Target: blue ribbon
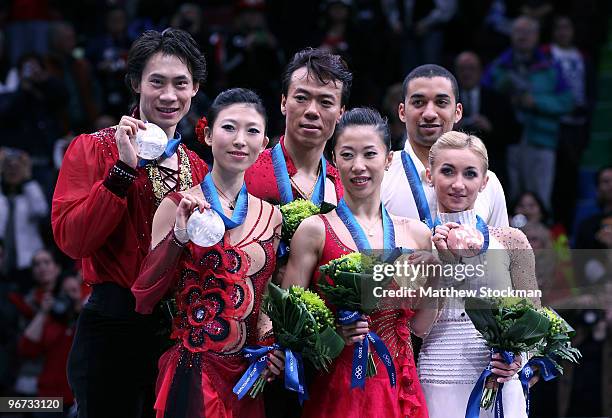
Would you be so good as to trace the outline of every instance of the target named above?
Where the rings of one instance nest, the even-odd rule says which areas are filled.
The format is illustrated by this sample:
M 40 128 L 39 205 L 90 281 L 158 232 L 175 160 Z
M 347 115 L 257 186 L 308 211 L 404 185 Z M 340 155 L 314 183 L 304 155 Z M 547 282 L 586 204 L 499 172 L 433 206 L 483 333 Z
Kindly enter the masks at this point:
M 492 374 L 492 366 L 489 364 L 482 372 L 471 393 L 467 404 L 465 418 L 479 418 L 480 414 L 480 405 L 487 378 Z M 494 413 L 496 418 L 504 418 L 502 391 L 503 387 L 503 383 L 499 383 L 494 406 Z M 514 360 L 514 356 L 512 352 L 491 348 L 491 355 L 494 353 L 500 353 L 507 364 L 511 364 Z
M 526 411 L 528 417 L 530 410 L 530 394 L 529 381 L 535 374 L 532 366 L 537 366 L 539 369 L 539 373 L 544 381 L 549 381 L 555 378 L 560 374 L 552 362 L 548 357 L 534 357 L 526 364 L 520 372 L 519 376 L 525 397 L 526 401 Z
M 301 354 L 297 352 L 293 352 L 290 348 L 285 348 L 285 388 L 292 391 L 297 392 L 298 398 L 300 405 L 309 398 L 306 386 L 303 361 Z
M 412 159 L 407 151 L 402 151 L 401 155 L 404 171 L 411 189 L 419 215 L 419 219 L 425 223 L 430 228 L 432 228 L 433 222 L 430 210 L 426 196 L 424 192 L 420 176 Z
M 211 206 L 212 209 L 219 214 L 223 221 L 226 228 L 226 230 L 235 228 L 243 224 L 248 211 L 248 195 L 245 183 L 241 188 L 231 219 L 226 216 L 222 208 L 216 188 L 213 181 L 211 173 L 208 173 L 201 184 L 202 191 L 207 201 Z
M 238 382 L 233 388 L 233 392 L 238 395 L 238 398 L 241 399 L 245 396 L 265 369 L 267 364 L 267 353 L 280 347 L 276 344 L 269 346 L 252 346 L 243 348 L 244 357 L 249 361 L 250 365 L 249 367 Z
M 355 218 L 344 199 L 340 199 L 336 211 L 339 217 L 347 228 L 357 246 L 358 251 L 366 251 L 372 249 L 370 244 L 363 230 Z M 383 245 L 385 250 L 392 250 L 396 248 L 395 241 L 395 236 L 393 223 L 383 204 L 381 204 L 382 219 L 383 227 Z
M 267 354 L 272 350 L 280 349 L 279 345 L 275 343 L 270 346 L 253 346 L 245 347 L 242 351 L 245 357 L 251 364 L 247 370 L 240 379 L 233 389 L 233 393 L 237 394 L 239 399 L 242 399 L 249 391 L 266 368 L 268 359 Z M 285 348 L 285 388 L 297 392 L 300 403 L 309 398 L 305 382 L 305 378 L 303 360 L 301 354 L 293 351 L 289 348 Z
M 166 148 L 163 154 L 156 160 L 152 160 L 140 159 L 138 163 L 138 167 L 143 167 L 155 161 L 162 161 L 167 158 L 171 157 L 177 150 L 181 142 L 182 138 L 180 133 L 176 132 L 175 137 L 168 141 Z
M 271 153 L 272 164 L 280 197 L 281 205 L 282 205 L 292 202 L 294 198 L 287 167 L 281 144 L 279 143 L 272 148 Z M 321 166 L 321 170 L 311 197 L 311 201 L 319 207 L 324 200 L 326 172 L 326 160 L 322 156 L 320 162 Z
M 396 385 L 396 373 L 391 354 L 382 340 L 375 332 L 371 331 L 366 336 L 365 345 L 363 342 L 355 343 L 354 347 L 351 377 L 351 388 L 359 387 L 365 390 L 365 382 L 367 369 L 369 344 L 372 343 L 376 352 L 386 368 L 392 388 Z M 358 321 L 361 317 L 360 312 L 356 311 L 339 310 L 338 315 L 338 320 L 341 325 L 349 325 Z

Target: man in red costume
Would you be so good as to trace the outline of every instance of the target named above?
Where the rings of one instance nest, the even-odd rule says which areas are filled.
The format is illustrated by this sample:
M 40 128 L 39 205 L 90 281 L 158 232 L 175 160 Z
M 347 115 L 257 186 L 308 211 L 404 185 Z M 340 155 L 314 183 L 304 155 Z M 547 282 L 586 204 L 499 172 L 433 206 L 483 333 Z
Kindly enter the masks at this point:
M 126 81 L 139 105 L 131 116 L 123 116 L 118 126 L 107 128 L 92 134 L 83 134 L 73 140 L 64 157 L 53 199 L 52 225 L 56 243 L 69 256 L 82 260 L 84 281 L 93 287 L 92 293 L 79 318 L 75 337 L 68 363 L 69 382 L 77 400 L 80 417 L 131 417 L 152 416 L 153 383 L 156 375 L 156 361 L 159 348 L 155 338 L 157 324 L 154 318 L 142 316 L 134 312 L 135 301 L 130 288 L 138 275 L 142 260 L 148 253 L 151 241 L 151 222 L 157 206 L 166 194 L 172 191 L 185 190 L 202 181 L 207 169 L 205 164 L 182 144 L 176 126 L 189 110 L 191 101 L 206 77 L 206 62 L 193 38 L 183 30 L 168 29 L 163 32 L 147 31 L 131 46 L 128 57 Z M 163 155 L 154 161 L 142 160 L 136 155 L 135 138 L 138 131 L 146 128 L 144 121 L 158 125 L 170 139 Z
M 249 193 L 273 204 L 285 204 L 297 199 L 307 199 L 318 205 L 324 202 L 336 205 L 344 192 L 337 170 L 324 158 L 323 153 L 327 142 L 331 137 L 348 101 L 352 80 L 352 75 L 343 59 L 324 50 L 308 48 L 295 54 L 283 73 L 282 82 L 281 113 L 285 116 L 285 132 L 276 146 L 263 152 L 258 159 L 245 173 L 245 181 Z M 302 411 L 295 394 L 284 389 L 282 380 L 266 386 L 265 394 L 266 415 L 271 418 L 299 417 Z M 280 280 L 283 272 L 279 272 L 275 280 Z
M 285 118 L 286 125 L 285 132 L 276 146 L 263 152 L 253 166 L 248 169 L 245 176 L 246 185 L 250 193 L 274 204 L 286 204 L 297 198 L 310 199 L 317 205 L 324 201 L 335 205 L 342 195 L 342 186 L 336 169 L 327 162 L 323 156 L 326 143 L 331 137 L 348 101 L 353 76 L 340 56 L 331 54 L 325 50 L 309 48 L 296 53 L 283 74 L 282 85 L 281 111 Z

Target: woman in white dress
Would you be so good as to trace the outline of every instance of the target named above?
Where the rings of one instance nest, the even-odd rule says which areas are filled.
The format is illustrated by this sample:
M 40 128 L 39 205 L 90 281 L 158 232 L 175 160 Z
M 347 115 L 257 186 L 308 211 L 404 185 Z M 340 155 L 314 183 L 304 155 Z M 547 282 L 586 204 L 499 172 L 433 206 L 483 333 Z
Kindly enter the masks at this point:
M 436 191 L 438 203 L 438 225 L 432 238 L 441 255 L 448 254 L 449 231 L 462 225 L 469 225 L 481 231 L 485 240 L 479 255 L 455 258 L 452 263 L 472 264 L 476 273 L 479 264 L 484 274 L 475 273 L 461 280 L 460 275 L 442 280 L 445 286 L 452 286 L 458 289 L 479 289 L 483 286 L 492 289 L 537 289 L 533 252 L 524 234 L 517 229 L 506 227 L 489 227 L 481 218 L 477 217 L 473 209 L 478 193 L 486 187 L 488 162 L 487 151 L 481 140 L 465 133 L 451 131 L 440 137 L 430 150 L 427 177 Z M 516 355 L 511 365 L 502 362 L 500 354 L 494 354 L 492 359 L 484 341 L 474 327 L 465 310 L 464 298 L 447 298 L 429 333 L 425 336 L 419 357 L 418 372 L 431 418 L 465 418 L 469 396 L 482 371 L 490 363 L 499 383 L 503 383 L 503 407 L 506 418 L 526 417 L 526 403 L 517 373 L 525 356 Z M 480 417 L 492 417 L 494 412 L 480 409 Z

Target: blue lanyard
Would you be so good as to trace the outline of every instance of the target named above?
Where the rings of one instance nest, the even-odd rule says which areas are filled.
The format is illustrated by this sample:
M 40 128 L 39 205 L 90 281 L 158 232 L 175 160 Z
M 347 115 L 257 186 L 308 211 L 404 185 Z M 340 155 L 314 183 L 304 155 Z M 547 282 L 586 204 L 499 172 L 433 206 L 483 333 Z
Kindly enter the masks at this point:
M 372 249 L 370 244 L 363 230 L 355 218 L 344 199 L 340 199 L 336 211 L 338 215 L 350 233 L 357 246 L 359 251 L 370 250 Z M 396 248 L 395 241 L 395 236 L 393 223 L 383 204 L 381 204 L 382 219 L 383 225 L 383 241 L 384 249 L 388 250 Z
M 207 201 L 211 206 L 212 209 L 219 214 L 225 224 L 226 230 L 235 228 L 243 224 L 248 211 L 248 195 L 245 183 L 243 185 L 239 193 L 235 208 L 232 215 L 231 219 L 225 215 L 220 202 L 218 193 L 214 184 L 211 173 L 208 173 L 201 184 L 202 191 Z
M 162 161 L 167 158 L 171 157 L 177 150 L 181 142 L 182 138 L 180 134 L 176 133 L 175 137 L 168 141 L 166 148 L 164 152 L 157 160 L 158 161 Z M 141 159 L 138 163 L 138 167 L 143 167 L 148 164 L 152 163 L 156 160 L 151 160 Z
M 280 142 L 271 149 L 271 157 L 275 176 L 282 206 L 283 205 L 292 202 L 294 198 L 289 176 L 285 159 Z M 321 170 L 311 197 L 311 201 L 318 206 L 324 201 L 326 172 L 326 161 L 324 157 L 321 157 Z
M 431 213 L 425 193 L 423 189 L 422 182 L 415 165 L 411 157 L 406 151 L 402 151 L 401 155 L 404 171 L 411 189 L 419 215 L 419 219 L 424 222 L 427 226 L 431 228 L 433 224 Z

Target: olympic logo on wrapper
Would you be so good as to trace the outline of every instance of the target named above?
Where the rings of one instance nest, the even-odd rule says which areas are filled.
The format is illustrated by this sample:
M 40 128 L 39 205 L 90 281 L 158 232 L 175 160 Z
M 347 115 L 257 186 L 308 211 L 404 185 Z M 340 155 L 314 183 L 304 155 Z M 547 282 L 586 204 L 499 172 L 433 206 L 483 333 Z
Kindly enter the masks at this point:
M 356 378 L 361 379 L 363 374 L 363 369 L 361 365 L 360 365 L 355 368 L 355 377 L 358 377 Z
M 386 354 L 383 357 L 383 359 L 387 366 L 391 366 L 392 361 L 391 360 L 390 356 Z

